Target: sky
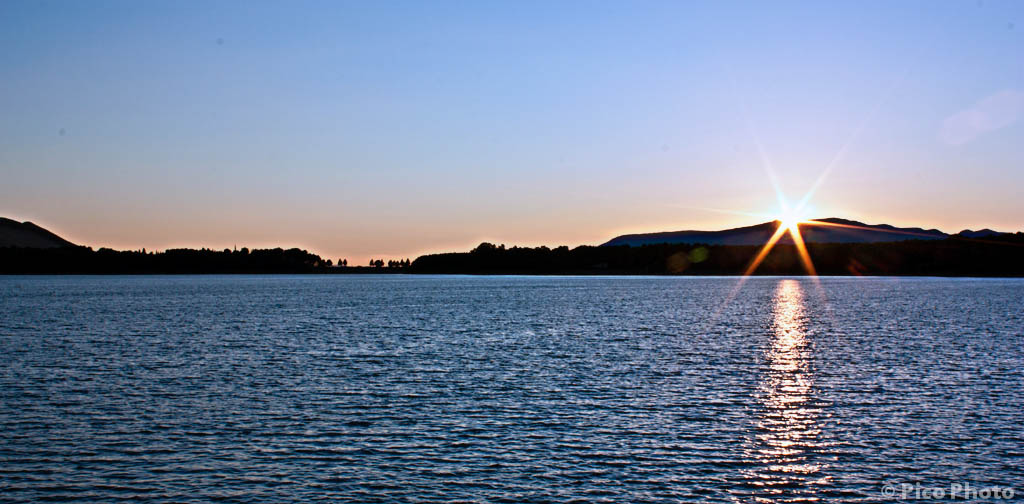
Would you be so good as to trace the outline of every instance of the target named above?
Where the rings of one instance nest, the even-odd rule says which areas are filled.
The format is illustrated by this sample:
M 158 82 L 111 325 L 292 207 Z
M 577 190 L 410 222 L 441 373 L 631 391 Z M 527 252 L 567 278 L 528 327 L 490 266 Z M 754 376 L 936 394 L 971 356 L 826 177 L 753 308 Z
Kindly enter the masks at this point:
M 957 231 L 964 228 L 1024 229 L 1024 1 L 852 2 L 472 2 L 3 1 L 0 6 L 0 216 L 33 221 L 79 244 L 120 249 L 191 247 L 302 247 L 328 258 L 347 258 L 351 264 L 443 251 L 468 250 L 482 241 L 533 246 L 599 244 L 625 232 L 726 228 L 763 222 L 780 212 L 772 179 L 791 202 L 810 192 L 807 215 Z

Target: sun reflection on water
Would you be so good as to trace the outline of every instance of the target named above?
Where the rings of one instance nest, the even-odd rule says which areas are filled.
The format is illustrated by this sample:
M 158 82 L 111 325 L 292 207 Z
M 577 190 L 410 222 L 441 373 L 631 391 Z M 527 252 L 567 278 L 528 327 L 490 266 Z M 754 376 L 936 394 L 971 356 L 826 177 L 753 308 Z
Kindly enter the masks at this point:
M 803 290 L 800 281 L 786 278 L 778 283 L 773 299 L 771 344 L 766 353 L 765 371 L 759 385 L 757 396 L 761 411 L 757 424 L 758 435 L 752 440 L 748 454 L 753 468 L 746 475 L 759 500 L 774 502 L 786 501 L 790 499 L 803 501 L 814 500 L 814 487 L 827 482 L 827 477 L 821 474 L 825 466 L 816 461 L 815 453 L 821 450 L 822 446 L 818 439 L 821 432 L 818 422 L 821 407 L 814 397 L 814 377 L 811 360 L 811 349 L 806 328 L 807 316 Z

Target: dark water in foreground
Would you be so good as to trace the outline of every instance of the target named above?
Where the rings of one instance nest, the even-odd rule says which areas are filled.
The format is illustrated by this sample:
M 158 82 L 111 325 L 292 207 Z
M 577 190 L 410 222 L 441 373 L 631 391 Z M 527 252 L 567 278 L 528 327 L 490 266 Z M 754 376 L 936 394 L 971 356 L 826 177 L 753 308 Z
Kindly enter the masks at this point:
M 358 501 L 482 501 L 749 502 L 757 500 L 880 501 L 884 484 L 1001 486 L 1024 493 L 1024 280 L 898 279 L 752 279 L 727 303 L 737 280 L 708 278 L 328 277 L 0 277 L 0 500 L 116 500 L 282 502 L 324 499 Z

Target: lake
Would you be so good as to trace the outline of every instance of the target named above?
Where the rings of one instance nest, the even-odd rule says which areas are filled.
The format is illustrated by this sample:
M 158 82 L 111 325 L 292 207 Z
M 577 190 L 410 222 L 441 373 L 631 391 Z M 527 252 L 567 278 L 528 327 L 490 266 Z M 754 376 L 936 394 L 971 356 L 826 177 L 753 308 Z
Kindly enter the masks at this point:
M 736 278 L 666 277 L 495 277 L 334 275 L 330 276 L 238 276 L 0 277 L 0 500 L 304 502 L 320 499 L 359 502 L 483 501 L 488 502 L 624 502 L 885 501 L 885 485 L 1001 487 L 1024 493 L 1024 279 L 856 278 L 750 278 L 740 289 Z

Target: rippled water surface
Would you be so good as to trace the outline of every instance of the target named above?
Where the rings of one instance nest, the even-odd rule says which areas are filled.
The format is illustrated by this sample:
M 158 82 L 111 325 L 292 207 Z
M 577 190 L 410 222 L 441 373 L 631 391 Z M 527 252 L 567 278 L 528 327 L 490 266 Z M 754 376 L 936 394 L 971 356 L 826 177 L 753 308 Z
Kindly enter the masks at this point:
M 885 483 L 996 485 L 1024 490 L 1024 281 L 995 279 L 821 279 L 753 278 L 737 291 L 735 278 L 440 277 L 354 276 L 0 277 L 0 500 L 305 502 L 320 499 L 361 502 L 425 501 L 690 502 L 878 501 Z

